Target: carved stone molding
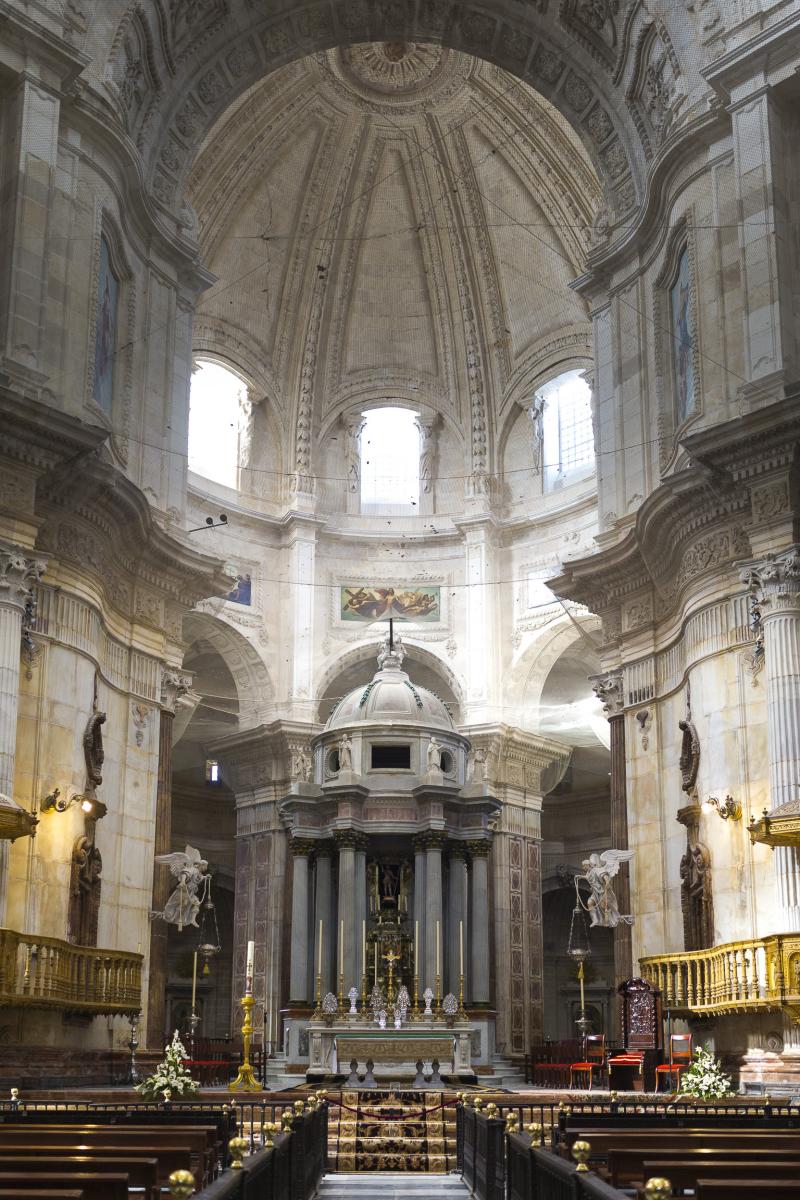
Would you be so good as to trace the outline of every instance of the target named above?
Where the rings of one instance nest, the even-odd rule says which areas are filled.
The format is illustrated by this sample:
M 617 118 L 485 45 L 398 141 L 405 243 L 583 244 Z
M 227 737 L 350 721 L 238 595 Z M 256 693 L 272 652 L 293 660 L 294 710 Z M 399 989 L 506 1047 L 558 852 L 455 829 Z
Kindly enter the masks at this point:
M 162 707 L 174 714 L 177 703 L 180 698 L 188 693 L 191 689 L 193 676 L 173 668 L 162 668 L 160 698 Z
M 772 616 L 789 611 L 800 610 L 800 547 L 793 546 L 777 555 L 767 555 L 764 559 L 747 564 L 741 571 L 740 578 L 758 598 L 762 621 L 767 621 Z
M 0 606 L 16 608 L 23 614 L 32 595 L 33 588 L 44 572 L 47 560 L 37 555 L 32 556 L 26 551 L 17 547 L 0 547 Z
M 597 676 L 590 677 L 593 690 L 598 698 L 603 704 L 605 715 L 610 719 L 623 713 L 625 704 L 623 674 L 622 670 L 616 670 Z

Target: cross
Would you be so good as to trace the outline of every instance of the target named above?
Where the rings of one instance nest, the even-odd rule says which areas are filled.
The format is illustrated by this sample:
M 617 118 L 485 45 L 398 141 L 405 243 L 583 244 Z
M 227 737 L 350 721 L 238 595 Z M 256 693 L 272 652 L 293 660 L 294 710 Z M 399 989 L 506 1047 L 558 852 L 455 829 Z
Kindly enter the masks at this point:
M 393 652 L 394 648 L 393 619 L 390 616 L 389 621 L 389 648 L 390 652 Z
M 388 950 L 383 956 L 384 961 L 388 963 L 392 970 L 395 963 L 400 960 L 400 955 L 395 953 L 391 950 Z

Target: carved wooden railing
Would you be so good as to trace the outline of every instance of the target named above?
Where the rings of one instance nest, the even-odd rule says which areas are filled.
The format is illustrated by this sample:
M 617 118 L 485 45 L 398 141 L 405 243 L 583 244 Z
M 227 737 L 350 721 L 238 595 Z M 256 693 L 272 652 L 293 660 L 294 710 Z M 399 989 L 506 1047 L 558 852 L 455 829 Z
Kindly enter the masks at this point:
M 141 1010 L 142 955 L 101 948 L 77 946 L 59 939 L 19 933 L 8 929 L 0 929 L 0 1005 L 31 1006 L 59 1009 L 90 1014 L 129 1014 Z
M 738 1012 L 784 1008 L 793 1019 L 800 1022 L 800 933 L 774 935 L 764 938 L 722 944 L 705 950 L 640 958 L 640 969 L 643 977 L 660 989 L 664 1008 L 675 1014 L 711 1015 Z

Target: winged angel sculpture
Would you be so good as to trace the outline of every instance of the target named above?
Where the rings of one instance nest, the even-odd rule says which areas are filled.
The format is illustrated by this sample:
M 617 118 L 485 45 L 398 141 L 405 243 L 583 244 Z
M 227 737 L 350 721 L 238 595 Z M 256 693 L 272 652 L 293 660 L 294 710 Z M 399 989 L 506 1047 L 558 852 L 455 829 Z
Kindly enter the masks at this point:
M 621 864 L 632 859 L 635 852 L 628 850 L 609 849 L 601 853 L 592 853 L 582 864 L 585 874 L 575 877 L 576 889 L 579 901 L 590 915 L 590 925 L 613 928 L 622 923 L 633 924 L 633 916 L 620 914 L 616 895 L 610 882 L 619 872 Z M 589 885 L 591 893 L 587 904 L 584 906 L 578 887 L 579 880 L 585 880 Z
M 155 862 L 169 867 L 171 874 L 179 881 L 167 900 L 163 912 L 152 912 L 151 917 L 177 925 L 179 931 L 189 924 L 197 927 L 197 917 L 201 904 L 206 897 L 211 878 L 208 874 L 208 861 L 202 858 L 199 851 L 190 845 L 186 845 L 185 851 L 155 856 Z

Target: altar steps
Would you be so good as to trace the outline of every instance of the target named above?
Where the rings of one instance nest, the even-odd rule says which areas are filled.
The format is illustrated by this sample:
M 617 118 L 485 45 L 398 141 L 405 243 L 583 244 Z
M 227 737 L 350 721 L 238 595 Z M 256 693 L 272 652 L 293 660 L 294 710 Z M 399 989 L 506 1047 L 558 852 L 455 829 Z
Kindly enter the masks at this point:
M 386 1173 L 379 1176 L 360 1174 L 329 1174 L 324 1177 L 318 1192 L 319 1200 L 468 1200 L 469 1192 L 459 1176 L 419 1176 L 411 1178 L 406 1174 L 394 1174 Z
M 441 1107 L 445 1096 L 440 1092 L 405 1091 L 407 1092 L 369 1090 L 341 1092 L 341 1107 L 332 1107 L 329 1117 L 328 1163 L 331 1168 L 343 1172 L 402 1172 L 411 1174 L 429 1172 L 444 1174 L 455 1167 L 456 1149 L 456 1120 L 454 1106 Z

